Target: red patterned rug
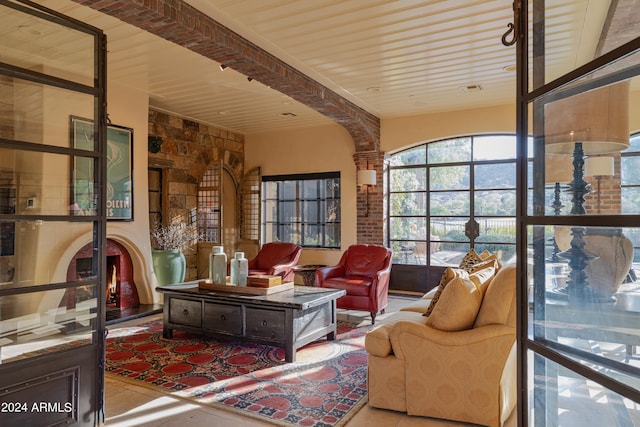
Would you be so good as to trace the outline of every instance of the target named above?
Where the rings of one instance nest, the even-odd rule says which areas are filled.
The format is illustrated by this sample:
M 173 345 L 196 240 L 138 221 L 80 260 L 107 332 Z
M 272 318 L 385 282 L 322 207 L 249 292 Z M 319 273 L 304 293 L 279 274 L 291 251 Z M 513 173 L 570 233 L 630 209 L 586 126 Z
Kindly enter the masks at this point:
M 367 356 L 364 347 L 364 336 L 369 327 L 342 322 L 338 322 L 338 332 L 336 341 L 320 340 L 297 350 L 295 363 L 284 362 L 284 349 L 270 346 L 228 341 L 221 341 L 196 334 L 174 331 L 172 339 L 162 338 L 162 320 L 157 320 L 139 326 L 110 328 L 106 349 L 106 372 L 142 385 L 162 390 L 174 396 L 233 410 L 280 425 L 312 427 L 343 425 L 366 401 L 367 388 L 366 384 Z

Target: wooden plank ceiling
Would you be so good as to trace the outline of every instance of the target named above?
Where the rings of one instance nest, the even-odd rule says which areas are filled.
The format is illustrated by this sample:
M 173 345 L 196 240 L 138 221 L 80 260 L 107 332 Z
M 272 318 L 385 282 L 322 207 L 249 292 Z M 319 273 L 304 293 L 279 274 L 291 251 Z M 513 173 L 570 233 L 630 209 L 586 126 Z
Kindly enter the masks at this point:
M 499 39 L 513 20 L 512 0 L 323 0 L 186 0 L 189 4 L 380 119 L 511 103 L 515 102 L 515 46 L 504 47 Z M 43 5 L 103 29 L 108 37 L 108 70 L 110 78 L 128 87 L 148 92 L 151 107 L 245 134 L 326 124 L 331 122 L 328 118 L 283 94 L 231 69 L 221 70 L 218 63 L 119 20 L 68 0 L 37 0 Z M 602 0 L 555 0 L 547 15 L 547 76 L 549 80 L 592 59 L 597 51 L 610 2 Z

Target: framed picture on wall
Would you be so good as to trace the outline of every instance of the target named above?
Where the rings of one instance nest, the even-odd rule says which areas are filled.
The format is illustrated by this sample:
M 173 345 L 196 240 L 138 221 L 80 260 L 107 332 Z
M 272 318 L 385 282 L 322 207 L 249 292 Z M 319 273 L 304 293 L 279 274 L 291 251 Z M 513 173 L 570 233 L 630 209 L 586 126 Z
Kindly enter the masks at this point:
M 133 221 L 133 129 L 108 123 L 107 128 L 107 188 L 106 211 L 107 219 Z M 76 215 L 96 215 L 94 187 L 94 164 L 95 157 L 87 156 L 76 156 L 72 163 L 71 214 Z M 75 116 L 71 116 L 71 139 L 72 147 L 84 150 L 95 151 L 93 121 L 88 119 Z

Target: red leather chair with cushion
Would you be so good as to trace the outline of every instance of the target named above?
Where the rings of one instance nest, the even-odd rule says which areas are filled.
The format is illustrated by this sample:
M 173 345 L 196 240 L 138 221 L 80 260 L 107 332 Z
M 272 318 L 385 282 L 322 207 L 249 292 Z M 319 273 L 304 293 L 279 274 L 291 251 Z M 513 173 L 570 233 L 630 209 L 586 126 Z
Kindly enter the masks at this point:
M 378 312 L 383 312 L 388 303 L 388 289 L 391 266 L 392 251 L 383 246 L 363 244 L 357 244 L 349 247 L 342 256 L 337 266 L 320 268 L 316 272 L 316 286 L 319 287 L 345 290 L 347 294 L 337 300 L 337 308 L 367 311 L 371 313 L 372 325 Z
M 248 262 L 249 275 L 274 275 L 281 276 L 283 282 L 290 282 L 294 280 L 294 270 L 291 268 L 297 264 L 303 247 L 293 243 L 281 242 L 271 242 L 263 245 L 257 256 Z

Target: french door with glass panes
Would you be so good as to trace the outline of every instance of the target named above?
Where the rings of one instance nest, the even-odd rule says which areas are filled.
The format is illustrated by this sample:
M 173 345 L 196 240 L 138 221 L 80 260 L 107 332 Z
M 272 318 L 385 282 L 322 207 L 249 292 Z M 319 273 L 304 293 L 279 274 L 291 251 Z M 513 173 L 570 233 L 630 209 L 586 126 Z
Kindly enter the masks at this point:
M 27 1 L 0 0 L 0 426 L 98 425 L 103 396 L 104 325 L 106 220 L 105 211 L 105 121 L 106 39 L 101 31 Z M 67 275 L 75 249 L 88 244 L 94 249 L 82 273 L 69 282 Z M 81 117 L 94 125 L 84 128 L 84 140 L 93 143 L 77 146 L 71 117 Z
M 515 27 L 523 29 L 517 42 L 518 62 L 518 219 L 520 224 L 518 241 L 519 299 L 519 426 L 640 426 L 640 280 L 640 198 L 632 191 L 623 190 L 621 183 L 629 179 L 621 167 L 622 153 L 638 149 L 630 146 L 630 134 L 640 129 L 640 32 L 637 19 L 640 14 L 640 4 L 634 1 L 590 2 L 532 1 L 517 1 L 520 18 Z M 530 162 L 525 155 L 529 152 L 534 154 Z

